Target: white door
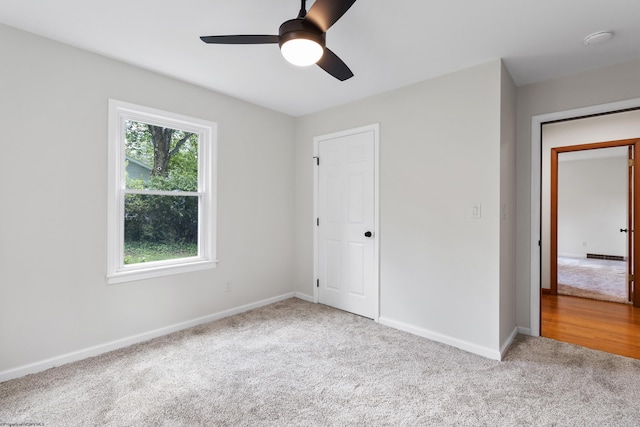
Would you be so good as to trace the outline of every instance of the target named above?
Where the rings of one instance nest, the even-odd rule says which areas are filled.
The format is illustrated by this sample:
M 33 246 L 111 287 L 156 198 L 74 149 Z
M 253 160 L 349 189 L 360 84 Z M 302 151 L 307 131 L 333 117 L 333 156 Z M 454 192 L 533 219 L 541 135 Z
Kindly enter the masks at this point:
M 318 234 L 318 302 L 369 318 L 378 319 L 378 290 L 376 230 L 375 187 L 375 165 L 377 126 L 373 126 L 331 136 L 317 138 L 318 170 Z

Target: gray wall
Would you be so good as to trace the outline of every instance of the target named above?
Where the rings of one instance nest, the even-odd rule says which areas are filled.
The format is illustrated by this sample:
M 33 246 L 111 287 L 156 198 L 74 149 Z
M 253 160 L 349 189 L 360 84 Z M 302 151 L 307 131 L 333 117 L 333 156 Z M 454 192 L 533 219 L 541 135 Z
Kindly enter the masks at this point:
M 296 245 L 295 280 L 298 293 L 313 296 L 313 183 L 312 140 L 316 136 L 375 123 L 380 123 L 380 322 L 498 359 L 502 341 L 515 330 L 513 267 L 501 267 L 501 244 L 514 246 L 514 217 L 502 224 L 500 220 L 501 196 L 511 213 L 515 210 L 514 175 L 515 89 L 500 60 L 492 62 L 343 106 L 300 118 L 297 123 L 296 142 Z M 482 219 L 470 219 L 470 209 L 474 203 L 482 203 Z
M 510 75 L 503 65 L 501 95 L 501 105 L 500 192 L 500 321 L 499 319 L 501 352 L 505 350 L 504 345 L 510 342 L 516 324 L 516 290 L 515 286 L 516 278 L 515 262 L 516 232 L 516 132 L 516 88 Z
M 3 130 L 0 175 L 2 197 L 0 229 L 0 372 L 124 339 L 266 299 L 293 294 L 293 147 L 295 122 L 293 118 L 146 71 L 0 25 L 0 118 Z M 107 109 L 109 97 L 218 122 L 218 268 L 210 270 L 110 286 L 106 285 Z M 224 293 L 226 281 L 232 281 L 233 292 Z
M 627 228 L 628 168 L 627 156 L 592 159 L 562 161 L 562 157 L 568 153 L 559 154 L 558 176 L 558 255 L 563 256 L 585 257 L 589 253 L 627 257 L 627 234 L 618 231 L 622 228 Z
M 516 153 L 517 187 L 517 244 L 516 248 L 517 312 L 517 323 L 525 331 L 531 327 L 531 316 L 536 314 L 531 312 L 531 298 L 532 286 L 539 286 L 538 283 L 531 284 L 532 271 L 531 267 L 532 257 L 538 249 L 532 249 L 537 242 L 532 242 L 531 233 L 533 223 L 540 221 L 538 216 L 532 216 L 531 191 L 532 161 L 532 134 L 531 125 L 533 116 L 548 114 L 633 99 L 640 97 L 640 60 L 602 68 L 518 88 L 517 115 L 517 149 Z

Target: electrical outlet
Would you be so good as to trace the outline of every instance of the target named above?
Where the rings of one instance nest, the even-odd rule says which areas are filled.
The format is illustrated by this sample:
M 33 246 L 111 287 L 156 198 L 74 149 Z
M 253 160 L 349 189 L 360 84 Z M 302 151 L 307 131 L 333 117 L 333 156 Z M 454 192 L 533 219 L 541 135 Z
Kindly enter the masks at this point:
M 230 281 L 226 282 L 224 293 L 228 293 L 232 291 L 232 283 L 233 282 Z

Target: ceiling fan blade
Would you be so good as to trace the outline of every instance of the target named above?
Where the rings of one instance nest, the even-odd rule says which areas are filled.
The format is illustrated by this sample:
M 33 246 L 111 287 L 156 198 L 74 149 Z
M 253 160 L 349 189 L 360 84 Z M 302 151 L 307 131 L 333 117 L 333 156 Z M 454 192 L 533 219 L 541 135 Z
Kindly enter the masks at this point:
M 203 42 L 217 44 L 264 44 L 279 43 L 279 35 L 223 35 L 221 36 L 204 36 L 200 37 Z
M 305 18 L 311 21 L 319 27 L 325 33 L 336 21 L 340 19 L 355 2 L 357 0 L 316 0 L 307 13 Z
M 317 63 L 317 65 L 337 79 L 341 81 L 344 81 L 354 76 L 354 75 L 347 65 L 334 53 L 329 49 L 325 47 L 324 53 L 322 57 Z

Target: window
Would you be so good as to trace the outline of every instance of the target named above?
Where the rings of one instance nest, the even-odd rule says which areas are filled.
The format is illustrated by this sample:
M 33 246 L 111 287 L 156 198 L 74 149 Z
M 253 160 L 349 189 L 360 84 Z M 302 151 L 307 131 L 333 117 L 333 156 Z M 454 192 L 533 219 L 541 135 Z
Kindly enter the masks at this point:
M 117 283 L 215 267 L 216 208 L 215 185 L 216 123 L 113 100 L 109 100 L 109 124 L 108 255 L 107 283 Z

